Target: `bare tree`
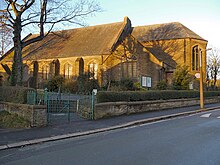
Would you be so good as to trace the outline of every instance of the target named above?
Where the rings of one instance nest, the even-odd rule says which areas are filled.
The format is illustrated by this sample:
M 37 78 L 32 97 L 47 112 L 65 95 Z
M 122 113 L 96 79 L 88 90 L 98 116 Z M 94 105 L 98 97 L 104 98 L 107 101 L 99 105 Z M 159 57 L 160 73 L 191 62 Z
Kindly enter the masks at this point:
M 12 38 L 13 32 L 12 34 L 12 29 L 6 26 L 4 25 L 6 24 L 1 24 L 0 29 L 0 57 L 3 56 L 6 51 L 11 47 L 12 47 Z M 4 21 L 3 17 L 0 17 L 0 22 L 3 22 Z M 7 13 L 5 12 L 7 11 L 0 11 L 2 14 L 3 12 L 5 16 Z
M 208 53 L 207 68 L 207 74 L 208 86 L 210 86 L 214 88 L 215 90 L 216 86 L 217 78 L 218 78 L 220 71 L 220 50 L 216 48 L 212 48 L 212 50 Z
M 24 47 L 41 40 L 47 36 L 53 29 L 55 25 L 59 24 L 68 23 L 76 24 L 81 26 L 85 26 L 85 21 L 87 17 L 101 10 L 99 4 L 93 1 L 85 0 L 80 0 L 72 4 L 72 0 L 4 0 L 5 4 L 4 4 L 7 15 L 2 12 L 1 11 L 0 16 L 6 21 L 2 21 L 0 25 L 5 25 L 13 30 L 14 55 L 12 69 L 12 74 L 10 79 L 11 81 L 11 85 L 22 85 L 22 77 L 23 79 L 22 70 L 23 65 L 22 62 L 22 50 Z M 31 26 L 35 27 L 33 28 L 38 28 L 39 35 L 33 38 L 27 39 L 23 41 L 21 39 L 22 30 Z

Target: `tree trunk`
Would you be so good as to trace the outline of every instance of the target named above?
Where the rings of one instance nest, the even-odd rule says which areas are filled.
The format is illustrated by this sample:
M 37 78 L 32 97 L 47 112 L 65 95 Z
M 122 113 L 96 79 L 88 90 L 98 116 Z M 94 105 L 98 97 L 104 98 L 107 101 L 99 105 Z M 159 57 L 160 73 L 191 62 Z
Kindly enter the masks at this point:
M 39 66 L 37 61 L 34 61 L 34 65 L 33 78 L 33 85 L 32 83 L 33 86 L 32 87 L 36 89 L 37 89 L 38 79 L 38 74 Z
M 21 17 L 18 16 L 16 20 L 15 21 L 14 26 L 13 30 L 14 29 L 13 33 L 14 33 L 13 41 L 14 43 L 14 55 L 12 68 L 11 83 L 12 86 L 18 85 L 20 86 L 22 85 L 23 73 L 22 53 L 22 48 L 21 31 Z
M 217 73 L 215 73 L 214 78 L 214 90 L 216 90 L 216 86 L 217 78 Z

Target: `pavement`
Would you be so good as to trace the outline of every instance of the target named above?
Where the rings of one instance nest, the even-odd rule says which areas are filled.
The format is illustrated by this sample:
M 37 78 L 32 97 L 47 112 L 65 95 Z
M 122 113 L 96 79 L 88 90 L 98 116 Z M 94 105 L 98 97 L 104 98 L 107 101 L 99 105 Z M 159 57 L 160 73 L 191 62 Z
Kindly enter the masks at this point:
M 135 125 L 140 124 L 162 120 L 181 116 L 193 114 L 201 112 L 212 111 L 210 110 L 220 109 L 220 102 L 215 104 L 211 104 L 205 105 L 205 109 L 200 109 L 200 106 L 195 106 L 179 108 L 148 112 L 144 113 L 128 115 L 120 116 L 106 119 L 96 120 L 83 120 L 76 116 L 71 118 L 70 123 L 66 120 L 63 122 L 51 122 L 48 126 L 40 128 L 18 129 L 0 129 L 0 150 L 4 150 L 6 149 L 22 147 L 27 145 L 31 145 L 45 142 L 58 140 L 88 135 L 108 131 L 118 129 Z

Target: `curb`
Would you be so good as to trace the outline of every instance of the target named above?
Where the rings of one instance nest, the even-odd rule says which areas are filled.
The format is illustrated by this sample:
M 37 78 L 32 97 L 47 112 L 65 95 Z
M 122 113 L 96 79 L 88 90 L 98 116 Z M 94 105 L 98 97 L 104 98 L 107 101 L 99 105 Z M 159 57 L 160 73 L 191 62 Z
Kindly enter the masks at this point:
M 48 142 L 65 139 L 72 138 L 89 135 L 115 130 L 132 126 L 137 125 L 154 122 L 167 119 L 175 118 L 177 117 L 190 115 L 199 113 L 204 112 L 220 109 L 220 106 L 216 107 L 214 107 L 192 111 L 179 113 L 175 114 L 168 115 L 156 117 L 145 119 L 134 121 L 119 125 L 115 126 L 88 131 L 75 133 L 71 133 L 67 134 L 54 136 L 45 138 L 34 139 L 32 140 L 22 141 L 14 143 L 3 145 L 0 146 L 0 151 L 3 150 L 14 148 L 24 147 L 24 146 L 37 144 L 41 143 Z

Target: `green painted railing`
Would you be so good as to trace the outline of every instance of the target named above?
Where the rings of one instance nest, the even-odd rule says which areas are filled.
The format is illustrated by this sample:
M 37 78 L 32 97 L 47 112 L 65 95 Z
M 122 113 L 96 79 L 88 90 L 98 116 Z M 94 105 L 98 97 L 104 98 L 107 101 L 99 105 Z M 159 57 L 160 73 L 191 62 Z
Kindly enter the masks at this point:
M 38 91 L 36 90 L 28 91 L 27 96 L 27 103 L 33 105 L 47 105 L 48 123 L 51 119 L 51 114 L 54 113 L 63 113 L 67 114 L 68 118 L 68 121 L 70 121 L 70 114 L 75 113 L 81 118 L 93 120 L 94 118 L 94 106 L 95 108 L 96 98 L 94 92 L 92 92 L 92 95 L 83 95 L 66 93 L 54 92 L 50 92 L 46 89 L 43 91 Z

